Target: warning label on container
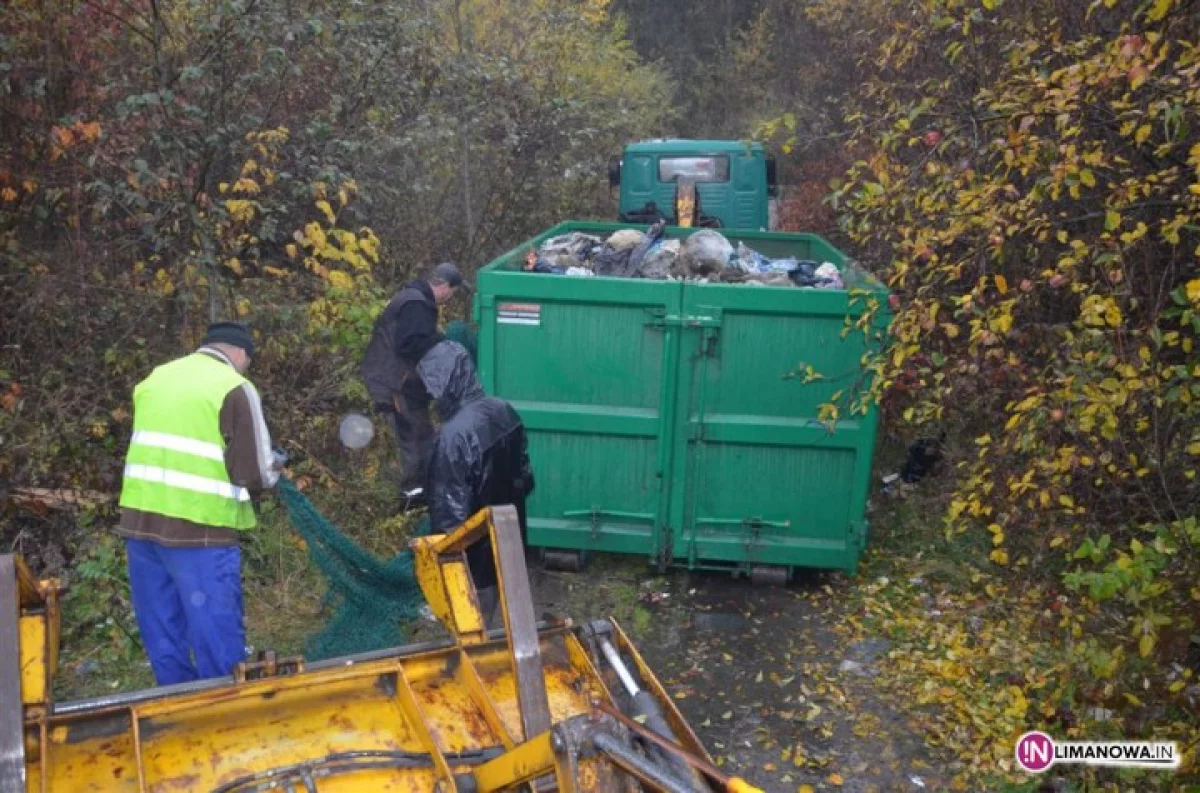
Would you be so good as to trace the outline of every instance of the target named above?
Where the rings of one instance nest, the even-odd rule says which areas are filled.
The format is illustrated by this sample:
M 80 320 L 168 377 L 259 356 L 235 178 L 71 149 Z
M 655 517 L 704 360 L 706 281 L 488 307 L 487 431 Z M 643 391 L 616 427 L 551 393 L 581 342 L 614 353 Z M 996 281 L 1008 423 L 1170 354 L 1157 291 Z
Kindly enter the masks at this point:
M 541 326 L 541 305 L 537 304 L 517 303 L 500 303 L 497 307 L 497 322 L 501 324 L 509 324 L 535 326 Z

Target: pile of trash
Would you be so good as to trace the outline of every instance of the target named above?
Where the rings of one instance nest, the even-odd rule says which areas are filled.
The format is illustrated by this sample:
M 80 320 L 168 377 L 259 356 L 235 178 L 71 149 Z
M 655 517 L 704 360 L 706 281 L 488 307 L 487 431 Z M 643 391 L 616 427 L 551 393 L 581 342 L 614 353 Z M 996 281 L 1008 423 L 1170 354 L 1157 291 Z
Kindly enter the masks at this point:
M 605 239 L 579 231 L 548 239 L 527 254 L 523 269 L 529 272 L 580 277 L 600 276 L 660 280 L 684 280 L 705 283 L 733 283 L 825 289 L 844 289 L 841 274 L 834 264 L 788 258 L 770 259 L 739 241 L 736 248 L 719 232 L 707 229 L 697 231 L 685 240 L 663 238 L 664 224 L 660 222 L 645 232 L 634 229 L 617 230 Z

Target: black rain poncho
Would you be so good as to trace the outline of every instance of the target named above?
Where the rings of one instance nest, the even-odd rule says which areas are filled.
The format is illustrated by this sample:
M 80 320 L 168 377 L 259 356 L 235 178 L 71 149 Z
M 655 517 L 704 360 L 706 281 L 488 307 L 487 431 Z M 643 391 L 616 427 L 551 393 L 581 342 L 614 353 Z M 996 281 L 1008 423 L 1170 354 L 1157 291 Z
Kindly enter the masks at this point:
M 448 533 L 484 506 L 511 504 L 517 509 L 523 540 L 525 535 L 525 499 L 534 489 L 534 480 L 528 456 L 524 428 L 517 414 L 507 402 L 485 395 L 467 351 L 455 342 L 443 341 L 432 348 L 418 365 L 418 372 L 426 388 L 434 399 L 442 425 L 435 438 L 427 472 L 427 494 L 433 533 Z M 484 540 L 467 551 L 468 564 L 477 587 L 489 587 L 497 582 L 490 542 Z

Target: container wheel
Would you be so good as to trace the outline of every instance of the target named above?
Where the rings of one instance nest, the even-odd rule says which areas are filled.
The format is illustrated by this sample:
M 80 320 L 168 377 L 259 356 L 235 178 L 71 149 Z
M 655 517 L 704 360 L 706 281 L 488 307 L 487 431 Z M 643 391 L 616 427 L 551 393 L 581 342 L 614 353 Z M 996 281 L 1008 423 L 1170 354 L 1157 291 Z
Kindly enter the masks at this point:
M 750 570 L 750 582 L 756 586 L 784 586 L 788 583 L 789 573 L 788 567 L 775 565 L 753 565 Z
M 580 551 L 558 550 L 545 550 L 544 555 L 544 562 L 547 569 L 571 572 L 580 572 L 584 569 L 585 563 L 584 553 Z

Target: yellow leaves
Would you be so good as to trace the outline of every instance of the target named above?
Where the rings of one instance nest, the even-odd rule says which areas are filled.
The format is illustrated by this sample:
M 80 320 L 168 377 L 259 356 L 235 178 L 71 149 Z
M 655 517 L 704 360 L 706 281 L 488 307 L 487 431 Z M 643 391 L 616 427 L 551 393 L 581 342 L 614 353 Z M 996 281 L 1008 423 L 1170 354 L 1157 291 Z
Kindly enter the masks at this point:
M 4 187 L 0 192 L 0 198 L 6 202 L 15 202 L 18 197 L 17 191 L 10 187 Z
M 1089 169 L 1082 169 L 1079 174 L 1079 178 L 1081 183 L 1090 188 L 1096 186 L 1096 180 L 1093 172 Z
M 802 784 L 797 788 L 797 793 L 815 793 L 815 790 L 813 786 L 809 784 Z
M 1134 139 L 1137 144 L 1144 144 L 1149 138 L 1152 132 L 1152 127 L 1148 124 L 1144 124 L 1138 127 L 1134 135 Z
M 378 246 L 378 240 L 370 230 L 366 229 L 369 235 L 359 239 L 359 248 L 366 256 L 369 261 L 373 263 L 378 263 L 379 259 Z
M 1064 494 L 1065 495 L 1060 495 L 1058 500 L 1060 505 L 1068 509 L 1072 509 L 1075 507 L 1075 503 L 1072 497 Z
M 285 251 L 288 257 L 294 259 L 298 257 L 299 253 L 297 248 L 295 244 L 290 243 L 285 246 Z
M 1148 658 L 1153 651 L 1156 644 L 1156 638 L 1154 634 L 1150 633 L 1146 633 L 1141 636 L 1138 643 L 1139 655 L 1144 658 Z
M 338 270 L 329 270 L 327 278 L 329 283 L 333 288 L 348 290 L 353 289 L 354 285 L 353 278 L 346 273 Z
M 1168 688 L 1169 692 L 1173 694 L 1183 690 L 1186 686 L 1186 681 L 1180 680 L 1172 683 Z
M 1092 327 L 1102 327 L 1106 325 L 1114 328 L 1119 327 L 1123 319 L 1121 310 L 1112 297 L 1096 295 L 1091 295 L 1082 302 L 1080 313 L 1080 320 L 1086 325 Z
M 1002 548 L 998 548 L 989 553 L 989 559 L 996 564 L 1000 566 L 1007 566 L 1009 563 L 1009 556 L 1006 550 Z
M 997 289 L 1001 295 L 1007 294 L 1008 290 L 1008 286 L 1006 278 L 1002 275 L 998 274 L 993 278 Z
M 995 316 L 989 320 L 989 328 L 994 332 L 1003 335 L 1008 333 L 1012 328 L 1014 319 L 1007 306 Z
M 248 177 L 253 174 L 258 170 L 258 165 L 256 161 L 252 159 L 249 159 L 244 163 L 240 173 L 242 177 Z
M 1196 305 L 1200 305 L 1200 278 L 1188 280 L 1185 286 L 1185 294 L 1189 302 Z
M 240 261 L 237 257 L 231 257 L 224 262 L 224 266 L 231 270 L 233 272 L 238 275 L 244 275 L 244 269 Z
M 252 201 L 243 199 L 229 199 L 224 202 L 225 208 L 230 215 L 236 222 L 247 223 L 253 219 L 255 215 L 255 205 Z
M 252 179 L 248 178 L 240 178 L 234 184 L 232 188 L 234 193 L 240 193 L 252 195 L 258 194 L 260 191 L 259 185 Z
M 1062 546 L 1066 541 L 1066 536 L 1058 535 L 1051 539 L 1049 546 L 1052 548 L 1056 548 Z
M 165 297 L 175 292 L 175 285 L 168 272 L 163 269 L 157 269 L 149 289 L 153 292 Z
M 325 200 L 318 200 L 315 205 L 325 216 L 330 225 L 336 223 L 336 216 L 332 209 L 331 205 Z
M 1024 719 L 1029 707 L 1029 702 L 1024 692 L 1019 686 L 1011 685 L 1006 689 L 1009 696 L 1010 703 L 1003 711 L 1005 715 L 1015 719 Z
M 1153 4 L 1147 12 L 1148 19 L 1153 22 L 1161 21 L 1173 8 L 1175 4 L 1175 0 L 1154 0 Z
M 1200 441 L 1193 441 L 1186 446 L 1186 451 L 1189 455 L 1196 456 L 1200 456 Z
M 828 780 L 832 785 L 841 787 L 844 783 L 844 780 L 842 776 L 835 772 L 829 776 Z
M 328 244 L 327 238 L 325 232 L 319 224 L 315 222 L 311 222 L 305 225 L 301 239 L 302 244 L 306 247 L 310 247 L 319 250 L 324 249 Z
M 251 310 L 251 304 L 249 300 L 245 298 L 239 298 L 235 304 L 235 311 L 238 317 L 245 317 L 249 315 Z

